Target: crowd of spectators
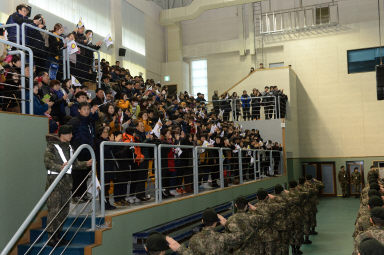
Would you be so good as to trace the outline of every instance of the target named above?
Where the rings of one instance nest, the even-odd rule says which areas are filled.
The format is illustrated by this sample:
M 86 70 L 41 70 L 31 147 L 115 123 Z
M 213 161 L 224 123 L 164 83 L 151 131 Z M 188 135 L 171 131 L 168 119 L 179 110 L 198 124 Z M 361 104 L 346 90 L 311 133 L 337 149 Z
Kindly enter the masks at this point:
M 84 81 L 96 82 L 96 76 L 92 69 L 93 53 L 88 50 L 75 53 L 70 57 L 71 65 L 71 72 L 82 78 L 74 83 L 72 79 L 62 79 L 60 61 L 61 51 L 66 45 L 58 38 L 33 29 L 27 29 L 27 46 L 31 47 L 34 53 L 34 67 L 25 66 L 26 85 L 31 71 L 34 75 L 33 98 L 29 98 L 29 94 L 26 90 L 26 100 L 33 100 L 34 115 L 43 115 L 49 118 L 49 134 L 56 134 L 60 126 L 67 124 L 73 126 L 73 138 L 71 142 L 75 150 L 82 144 L 90 144 L 99 156 L 99 145 L 103 141 L 150 143 L 180 145 L 191 145 L 209 147 L 226 147 L 224 166 L 226 186 L 239 183 L 239 148 L 248 149 L 262 149 L 270 151 L 260 154 L 261 166 L 261 176 L 271 176 L 277 174 L 280 161 L 281 144 L 268 140 L 264 140 L 256 129 L 246 130 L 229 119 L 223 102 L 211 108 L 200 92 L 196 98 L 185 92 L 170 94 L 167 87 L 155 82 L 151 79 L 144 80 L 141 75 L 132 76 L 129 70 L 121 67 L 119 60 L 113 65 L 103 59 L 94 63 L 102 69 L 101 87 L 94 90 L 85 85 Z M 111 159 L 106 165 L 106 195 L 111 181 L 115 183 L 113 191 L 116 205 L 124 205 L 150 199 L 146 191 L 146 182 L 153 166 L 153 156 L 148 148 L 129 148 L 118 147 L 108 149 L 105 157 Z M 162 167 L 163 198 L 193 192 L 192 150 L 180 150 L 167 148 L 163 150 Z M 0 43 L 1 80 L 0 91 L 2 110 L 20 112 L 20 98 L 21 90 L 20 73 L 21 61 L 19 55 L 7 56 L 7 47 Z M 199 181 L 201 185 L 212 188 L 219 187 L 219 157 L 218 150 L 199 150 Z M 35 15 L 33 19 L 28 19 L 31 9 L 24 5 L 19 5 L 16 11 L 8 18 L 8 23 L 27 24 L 46 30 L 44 17 L 40 14 Z M 91 44 L 92 30 L 85 30 L 83 24 L 64 37 L 95 49 L 99 48 L 101 43 Z M 86 171 L 73 171 L 73 188 L 77 189 L 73 200 L 79 200 L 81 195 L 86 190 L 86 186 L 82 181 L 87 175 Z M 255 178 L 252 165 L 256 160 L 253 155 L 243 152 L 244 180 Z M 63 26 L 56 23 L 51 33 L 63 36 Z M 16 30 L 8 29 L 8 40 L 16 41 Z M 79 160 L 90 160 L 90 153 L 83 151 L 79 156 Z M 249 120 L 254 116 L 254 108 L 248 115 Z M 254 104 L 248 100 L 248 110 Z M 29 113 L 29 103 L 26 103 L 26 112 Z M 107 209 L 115 208 L 107 202 Z M 128 191 L 127 183 L 131 183 Z

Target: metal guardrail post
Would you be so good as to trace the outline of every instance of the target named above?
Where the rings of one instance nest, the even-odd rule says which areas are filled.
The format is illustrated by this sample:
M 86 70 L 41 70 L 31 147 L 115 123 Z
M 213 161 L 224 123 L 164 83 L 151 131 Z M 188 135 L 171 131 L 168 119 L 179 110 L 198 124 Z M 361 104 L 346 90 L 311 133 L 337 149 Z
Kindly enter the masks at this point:
M 281 102 L 280 104 L 281 100 L 280 102 L 280 96 L 278 96 L 278 104 L 277 102 L 278 108 L 278 114 L 277 118 L 280 119 L 281 117 Z
M 21 93 L 21 113 L 25 114 L 26 110 L 25 97 L 26 99 L 25 88 L 25 53 L 22 51 L 18 51 L 21 57 Z M 30 99 L 33 100 L 33 98 Z M 30 69 L 31 71 L 31 68 Z
M 272 152 L 274 151 L 270 150 L 269 153 L 270 151 L 269 155 L 270 154 L 269 156 L 270 160 L 270 171 L 273 171 L 274 170 L 273 165 L 273 153 Z
M 256 163 L 259 161 L 257 160 L 256 162 L 256 158 L 257 152 L 255 149 L 253 152 L 254 162 L 253 166 L 254 170 L 254 180 L 257 180 L 257 172 Z
M 1 39 L 0 38 L 0 43 L 11 46 L 17 48 L 21 50 L 27 51 L 29 55 L 30 56 L 28 60 L 30 68 L 29 77 L 29 99 L 30 97 L 29 103 L 30 105 L 29 110 L 29 114 L 33 115 L 33 95 L 34 97 L 33 90 L 33 72 L 31 69 L 32 66 L 33 68 L 33 53 L 31 49 L 27 47 L 8 41 Z
M 6 24 L 0 25 L 0 28 L 5 28 L 16 27 L 16 43 L 19 44 L 20 44 L 20 27 L 19 25 L 14 23 L 15 24 Z
M 161 144 L 157 147 L 158 151 L 157 154 L 159 159 L 157 163 L 158 163 L 158 195 L 158 203 L 161 203 L 162 201 L 162 173 L 161 156 L 161 152 L 162 144 Z
M 258 171 L 257 172 L 259 176 L 260 179 L 261 177 L 261 155 L 260 150 L 257 150 L 258 160 Z
M 65 48 L 62 50 L 63 54 L 62 52 L 63 58 L 63 79 L 67 79 L 67 65 L 66 60 L 68 55 L 68 60 L 69 58 L 67 48 Z
M 239 157 L 237 158 L 239 158 L 238 162 L 239 166 L 239 180 L 241 185 L 243 182 L 243 174 L 242 159 L 242 149 L 238 149 Z
M 98 57 L 98 71 L 97 75 L 98 79 L 98 88 L 101 88 L 101 77 L 102 79 L 101 74 L 101 62 L 100 53 L 101 52 L 97 51 Z
M 159 181 L 160 183 L 159 174 L 158 161 L 160 161 L 158 155 L 158 151 L 156 145 L 154 148 L 153 146 L 154 156 L 153 169 L 155 173 L 155 203 L 159 203 L 159 200 L 162 195 L 162 193 L 160 189 L 159 188 Z
M 220 148 L 219 153 L 219 159 L 220 157 L 219 161 L 220 175 L 220 188 L 224 188 L 224 170 L 223 165 L 224 161 L 223 152 L 223 148 Z
M 230 99 L 231 104 L 231 108 L 232 112 L 233 121 L 236 121 L 237 119 L 237 104 L 236 99 Z
M 198 172 L 199 174 L 198 165 L 198 156 L 197 147 L 194 147 L 193 154 L 193 160 L 194 164 L 193 171 L 193 181 L 194 193 L 195 195 L 198 194 L 199 190 L 198 188 L 199 186 L 199 179 Z
M 92 160 L 93 161 L 92 168 L 92 176 L 96 176 L 96 170 L 95 165 L 96 161 L 95 154 L 91 146 L 86 144 L 82 144 L 74 153 L 74 154 L 67 163 L 67 164 L 60 172 L 57 176 L 54 181 L 45 192 L 41 198 L 29 214 L 22 224 L 2 251 L 0 255 L 6 255 L 10 252 L 12 248 L 17 242 L 22 235 L 26 230 L 30 224 L 34 219 L 53 191 L 66 173 L 68 169 L 72 166 L 75 160 L 79 154 L 83 149 L 88 149 L 91 154 Z M 95 213 L 92 213 L 92 228 L 94 231 L 95 227 L 94 222 L 95 224 Z M 96 184 L 94 181 L 92 184 L 94 187 L 94 192 L 96 192 Z M 95 198 L 93 195 L 93 201 Z

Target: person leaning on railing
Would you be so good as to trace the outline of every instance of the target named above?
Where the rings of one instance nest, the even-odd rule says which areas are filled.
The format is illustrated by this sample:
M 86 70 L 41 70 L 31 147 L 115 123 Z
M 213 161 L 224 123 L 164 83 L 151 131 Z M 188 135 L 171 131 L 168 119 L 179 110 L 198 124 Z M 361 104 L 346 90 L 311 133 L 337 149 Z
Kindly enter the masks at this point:
M 16 12 L 15 12 L 8 17 L 6 24 L 17 24 L 20 26 L 24 23 L 30 23 L 32 22 L 29 18 L 31 7 L 25 4 L 19 4 L 16 8 Z M 10 27 L 6 28 L 8 35 L 8 40 L 15 43 L 17 42 L 17 31 L 16 27 Z M 21 43 L 21 31 L 19 31 L 19 39 Z

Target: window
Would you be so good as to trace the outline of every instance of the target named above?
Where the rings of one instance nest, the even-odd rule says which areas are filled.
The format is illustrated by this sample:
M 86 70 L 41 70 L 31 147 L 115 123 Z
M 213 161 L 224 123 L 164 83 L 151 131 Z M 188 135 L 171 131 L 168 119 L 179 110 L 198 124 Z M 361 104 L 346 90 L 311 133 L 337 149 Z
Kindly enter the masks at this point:
M 197 60 L 191 62 L 191 73 L 192 89 L 192 93 L 195 97 L 199 92 L 203 94 L 204 94 L 206 101 L 208 97 L 208 89 L 207 68 L 207 60 Z
M 380 50 L 379 46 L 374 48 L 368 48 L 364 49 L 352 50 L 347 51 L 348 71 L 349 74 L 353 73 L 366 72 L 375 71 L 375 67 L 380 64 Z M 383 56 L 383 53 L 384 49 L 382 49 L 381 56 Z
M 324 7 L 316 8 L 316 25 L 328 24 L 330 21 L 330 10 L 328 6 L 326 7 Z
M 105 0 L 93 0 L 91 5 L 88 0 L 65 0 L 67 1 L 59 0 L 30 0 L 27 2 L 34 6 L 33 7 L 32 12 L 35 13 L 41 9 L 47 12 L 72 23 L 74 28 L 81 17 L 86 29 L 92 29 L 94 32 L 102 37 L 104 37 L 111 32 L 111 24 L 109 15 L 110 9 L 110 2 Z M 54 21 L 48 20 L 51 22 L 56 22 Z
M 282 67 L 284 67 L 284 62 L 278 62 L 276 63 L 271 63 L 269 64 L 269 68 Z

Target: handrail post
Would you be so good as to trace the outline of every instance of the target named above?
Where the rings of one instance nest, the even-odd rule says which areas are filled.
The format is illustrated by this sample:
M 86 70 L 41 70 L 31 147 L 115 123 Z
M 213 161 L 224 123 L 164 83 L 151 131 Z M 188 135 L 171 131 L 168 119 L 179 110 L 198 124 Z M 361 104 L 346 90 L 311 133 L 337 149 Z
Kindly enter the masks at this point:
M 220 182 L 220 188 L 224 188 L 224 170 L 223 165 L 224 161 L 223 154 L 223 148 L 220 148 L 219 153 L 219 160 Z
M 100 180 L 101 190 L 100 195 L 101 193 L 100 203 L 101 213 L 102 217 L 105 217 L 105 178 L 104 173 L 105 175 L 105 168 L 104 170 L 105 164 L 104 160 L 105 148 L 105 142 L 102 142 L 100 145 Z
M 92 162 L 92 211 L 91 226 L 91 230 L 94 231 L 96 230 L 96 191 L 97 187 L 96 186 L 96 159 L 95 154 L 93 150 L 91 150 Z
M 253 166 L 254 170 L 254 180 L 258 179 L 257 178 L 257 174 L 256 176 L 257 173 L 256 164 L 256 155 L 257 151 L 255 150 L 254 149 L 252 154 L 254 158 L 254 162 Z
M 153 167 L 155 174 L 155 202 L 158 203 L 159 203 L 159 199 L 162 194 L 161 190 L 159 188 L 159 172 L 158 161 L 160 161 L 158 156 L 158 152 L 157 148 L 158 148 L 157 146 L 153 148 L 154 154 L 154 158 Z
M 195 195 L 198 194 L 199 189 L 198 188 L 199 184 L 198 186 L 199 179 L 198 174 L 198 156 L 197 147 L 194 147 L 193 154 L 193 160 L 194 164 L 193 171 L 193 181 L 194 193 Z
M 273 163 L 273 153 L 272 152 L 274 151 L 270 150 L 269 153 L 270 151 L 270 156 L 269 154 L 270 160 L 270 171 L 273 172 L 274 172 Z
M 26 100 L 25 87 L 25 54 L 23 51 L 19 51 L 21 58 L 21 94 L 21 113 L 25 114 L 26 112 L 26 103 L 25 98 Z M 30 100 L 33 100 L 33 98 L 30 98 Z M 30 69 L 31 71 L 31 68 Z
M 243 174 L 242 159 L 242 149 L 240 149 L 242 148 L 238 149 L 239 157 L 238 156 L 239 172 L 239 179 L 241 185 L 243 182 Z
M 161 153 L 162 145 L 161 143 L 158 147 L 158 159 L 159 157 L 158 164 L 158 191 L 159 189 L 158 196 L 158 203 L 161 203 L 162 201 L 162 172 L 161 157 Z
M 100 52 L 99 50 L 97 51 L 98 57 L 98 76 L 97 74 L 98 80 L 98 88 L 101 88 L 101 77 L 102 79 L 101 74 L 101 61 Z
M 258 173 L 260 180 L 261 178 L 261 155 L 260 150 L 257 150 L 258 160 Z

